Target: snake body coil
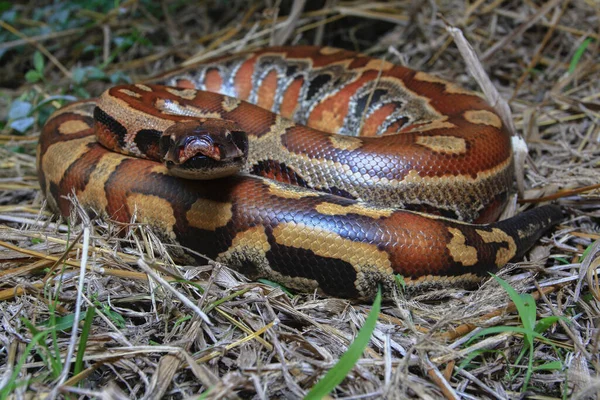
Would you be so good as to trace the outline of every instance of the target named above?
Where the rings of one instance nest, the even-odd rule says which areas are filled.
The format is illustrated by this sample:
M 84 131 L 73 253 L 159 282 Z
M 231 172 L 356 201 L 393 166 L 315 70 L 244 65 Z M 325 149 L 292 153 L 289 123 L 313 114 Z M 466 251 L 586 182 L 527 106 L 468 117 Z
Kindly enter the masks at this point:
M 97 100 L 74 103 L 55 112 L 44 127 L 37 152 L 40 185 L 53 209 L 68 216 L 70 204 L 66 196 L 74 192 L 84 207 L 118 221 L 129 222 L 135 213 L 137 220 L 153 225 L 168 238 L 238 270 L 252 278 L 265 277 L 303 291 L 319 290 L 334 297 L 371 298 L 380 283 L 388 292 L 394 285 L 394 274 L 402 274 L 409 287 L 467 286 L 477 282 L 488 272 L 518 258 L 551 226 L 563 217 L 558 207 L 546 205 L 504 221 L 481 225 L 461 221 L 491 222 L 497 218 L 506 201 L 513 178 L 510 138 L 498 115 L 478 96 L 433 76 L 342 50 L 312 47 L 270 48 L 219 58 L 166 78 L 171 87 L 142 84 L 114 87 Z M 208 181 L 192 181 L 172 176 L 163 165 L 133 155 L 150 158 L 156 151 L 156 139 L 182 115 L 197 118 L 224 118 L 248 134 L 248 159 L 241 174 Z M 94 135 L 94 114 L 97 129 L 113 132 L 99 143 Z

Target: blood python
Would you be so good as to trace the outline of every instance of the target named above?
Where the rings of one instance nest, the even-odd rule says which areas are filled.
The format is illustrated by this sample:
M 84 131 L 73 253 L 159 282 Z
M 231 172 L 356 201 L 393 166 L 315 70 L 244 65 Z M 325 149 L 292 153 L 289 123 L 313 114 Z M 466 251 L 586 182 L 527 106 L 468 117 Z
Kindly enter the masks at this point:
M 557 206 L 543 206 L 503 221 L 495 222 L 506 201 L 513 179 L 511 139 L 499 116 L 479 96 L 436 77 L 348 51 L 315 47 L 280 47 L 217 58 L 161 78 L 167 86 L 139 84 L 114 87 L 95 100 L 76 102 L 55 112 L 44 126 L 38 149 L 39 182 L 51 208 L 65 216 L 70 213 L 68 195 L 74 194 L 86 209 L 125 224 L 134 218 L 155 227 L 165 238 L 228 265 L 253 278 L 264 277 L 302 291 L 318 290 L 329 295 L 353 298 L 372 298 L 379 284 L 388 292 L 395 286 L 394 274 L 402 275 L 409 288 L 423 289 L 450 286 L 471 286 L 492 270 L 521 257 L 547 229 L 563 217 Z M 163 132 L 189 120 L 210 124 L 210 118 L 226 119 L 225 137 L 239 130 L 247 133 L 248 158 L 239 174 L 201 182 L 170 175 L 168 167 L 152 160 Z M 97 142 L 94 126 L 99 133 L 112 132 Z M 137 153 L 150 159 L 130 157 Z M 210 151 L 219 153 L 218 143 Z

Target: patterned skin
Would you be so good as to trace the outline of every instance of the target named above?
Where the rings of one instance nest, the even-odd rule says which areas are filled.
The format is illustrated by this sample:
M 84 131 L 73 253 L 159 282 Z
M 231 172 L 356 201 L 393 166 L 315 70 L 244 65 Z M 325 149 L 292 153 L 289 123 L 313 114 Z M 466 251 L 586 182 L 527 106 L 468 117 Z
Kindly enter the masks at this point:
M 84 207 L 116 221 L 129 222 L 135 212 L 137 220 L 155 226 L 166 238 L 237 269 L 252 278 L 265 277 L 302 291 L 318 290 L 328 295 L 353 298 L 371 298 L 380 283 L 387 294 L 395 287 L 394 274 L 402 274 L 409 287 L 418 290 L 449 286 L 472 286 L 494 269 L 521 257 L 545 231 L 563 217 L 558 206 L 544 206 L 500 222 L 478 225 L 398 208 L 403 207 L 480 222 L 496 219 L 506 200 L 512 178 L 512 154 L 509 137 L 500 119 L 480 97 L 429 75 L 342 50 L 308 47 L 268 49 L 221 58 L 165 78 L 173 87 L 139 84 L 112 88 L 95 101 L 75 103 L 56 112 L 45 125 L 37 152 L 40 184 L 52 209 L 68 216 L 70 204 L 65 196 L 74 192 Z M 239 175 L 199 182 L 172 176 L 167 167 L 150 159 L 132 158 L 132 154 L 152 159 L 147 131 L 165 132 L 181 121 L 222 117 L 248 135 L 248 158 Z M 94 135 L 94 116 L 100 110 L 110 133 L 102 141 L 107 147 L 101 146 Z M 190 86 L 222 93 L 199 92 Z M 355 133 L 361 137 L 336 135 Z

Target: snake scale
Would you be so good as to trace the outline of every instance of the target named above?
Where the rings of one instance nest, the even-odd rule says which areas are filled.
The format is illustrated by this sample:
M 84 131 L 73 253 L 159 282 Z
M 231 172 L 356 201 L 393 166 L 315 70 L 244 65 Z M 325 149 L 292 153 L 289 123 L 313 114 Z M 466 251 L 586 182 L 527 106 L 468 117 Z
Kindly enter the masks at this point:
M 134 217 L 156 228 L 165 238 L 234 268 L 252 278 L 264 277 L 301 291 L 317 291 L 334 297 L 373 298 L 379 284 L 388 293 L 395 287 L 395 273 L 403 276 L 408 288 L 418 290 L 476 284 L 491 271 L 523 256 L 540 236 L 563 217 L 558 206 L 542 206 L 503 221 L 495 222 L 507 201 L 513 178 L 513 158 L 509 135 L 500 118 L 480 96 L 437 77 L 352 52 L 324 47 L 299 46 L 263 49 L 216 58 L 160 78 L 166 86 L 145 83 L 111 87 L 99 99 L 76 102 L 57 110 L 44 125 L 38 148 L 39 181 L 50 208 L 67 217 L 71 204 L 67 196 L 73 193 L 88 211 L 126 224 Z M 247 159 L 240 173 L 202 182 L 170 175 L 168 167 L 151 159 L 161 132 L 186 119 L 222 118 L 248 135 Z M 101 132 L 109 129 L 114 133 L 99 145 L 94 128 Z

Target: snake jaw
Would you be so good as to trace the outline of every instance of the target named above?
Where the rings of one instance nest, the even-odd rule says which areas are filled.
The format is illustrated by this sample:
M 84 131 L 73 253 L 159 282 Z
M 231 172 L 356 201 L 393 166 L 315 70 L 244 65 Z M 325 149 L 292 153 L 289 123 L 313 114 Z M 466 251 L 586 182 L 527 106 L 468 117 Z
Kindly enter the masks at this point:
M 201 155 L 208 157 L 216 161 L 221 161 L 222 157 L 220 147 L 212 142 L 207 138 L 190 137 L 185 139 L 183 144 L 177 147 L 178 163 L 181 164 L 196 156 Z
M 235 123 L 226 120 L 201 118 L 201 119 L 177 122 L 165 130 L 160 140 L 160 153 L 163 161 L 169 169 L 171 174 L 189 179 L 210 179 L 234 174 L 242 168 L 246 161 L 248 149 L 248 142 L 247 135 L 237 127 Z

